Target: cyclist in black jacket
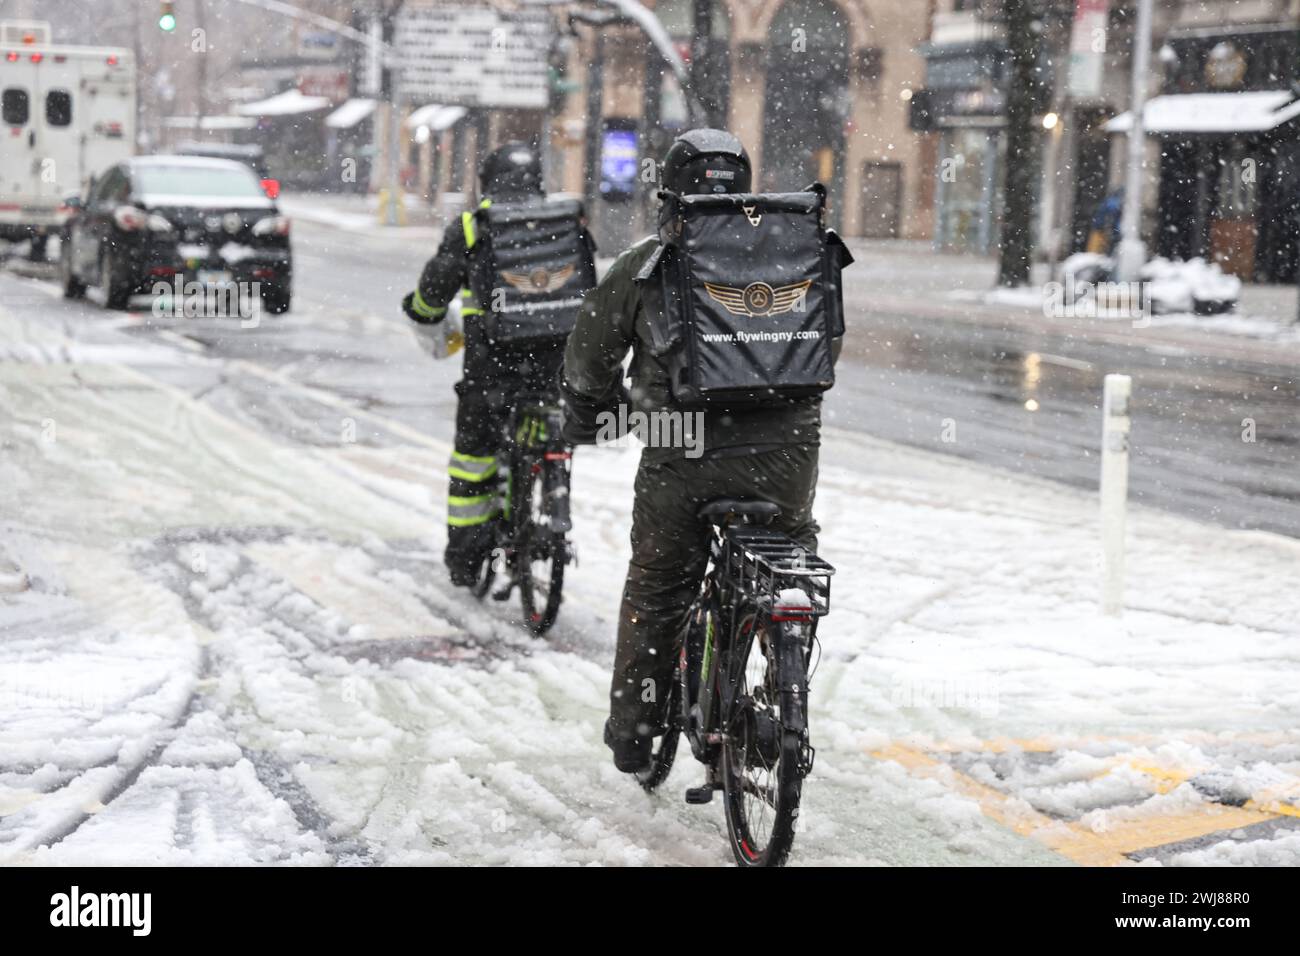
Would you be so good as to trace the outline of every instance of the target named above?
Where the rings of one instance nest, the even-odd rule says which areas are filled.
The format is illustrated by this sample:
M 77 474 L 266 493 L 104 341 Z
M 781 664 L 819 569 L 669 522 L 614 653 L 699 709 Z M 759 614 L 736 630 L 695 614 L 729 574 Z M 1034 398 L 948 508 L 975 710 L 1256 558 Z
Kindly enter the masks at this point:
M 464 212 L 459 219 L 447 223 L 437 253 L 425 264 L 417 288 L 403 299 L 402 307 L 412 321 L 426 326 L 444 321 L 449 304 L 459 295 L 464 319 L 463 379 L 455 386 L 458 398 L 455 443 L 449 464 L 448 543 L 444 557 L 455 585 L 472 586 L 493 544 L 493 525 L 499 511 L 496 455 L 503 420 L 509 413 L 512 397 L 522 391 L 542 390 L 552 386 L 562 358 L 563 339 L 554 345 L 524 349 L 496 347 L 487 339 L 479 319 L 484 310 L 468 288 L 469 254 L 477 239 L 473 212 Z M 495 201 L 514 202 L 545 199 L 540 158 L 530 146 L 518 142 L 505 144 L 489 154 L 480 165 L 480 207 Z

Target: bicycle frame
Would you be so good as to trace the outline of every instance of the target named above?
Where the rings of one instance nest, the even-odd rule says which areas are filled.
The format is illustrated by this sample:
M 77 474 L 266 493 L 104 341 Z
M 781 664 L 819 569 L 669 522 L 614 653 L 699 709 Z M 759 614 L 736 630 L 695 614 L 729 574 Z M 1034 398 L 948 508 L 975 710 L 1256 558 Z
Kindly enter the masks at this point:
M 507 537 L 512 538 L 515 527 L 515 518 L 523 503 L 516 499 L 517 491 L 514 480 L 518 469 L 526 467 L 536 472 L 543 471 L 544 491 L 551 499 L 552 531 L 566 533 L 572 529 L 570 502 L 568 497 L 569 471 L 572 454 L 561 438 L 562 416 L 552 397 L 539 393 L 524 393 L 517 398 L 508 420 L 506 439 L 499 459 L 507 477 L 507 488 L 504 501 L 503 516 Z
M 495 549 L 472 592 L 480 599 L 487 594 L 497 573 L 506 577 L 504 588 L 491 593 L 495 600 L 507 600 L 517 585 L 520 589 L 528 627 L 536 634 L 542 634 L 553 624 L 560 605 L 564 566 L 574 560 L 572 546 L 567 537 L 572 526 L 569 493 L 571 452 L 561 438 L 561 415 L 553 400 L 545 394 L 523 393 L 518 395 L 504 424 L 503 442 L 498 452 L 498 476 L 504 471 L 505 481 L 501 519 L 495 526 Z M 544 578 L 534 576 L 533 562 L 538 560 L 550 566 L 546 579 L 545 600 L 538 606 L 536 584 Z M 534 501 L 533 492 L 539 486 L 542 493 L 541 502 Z

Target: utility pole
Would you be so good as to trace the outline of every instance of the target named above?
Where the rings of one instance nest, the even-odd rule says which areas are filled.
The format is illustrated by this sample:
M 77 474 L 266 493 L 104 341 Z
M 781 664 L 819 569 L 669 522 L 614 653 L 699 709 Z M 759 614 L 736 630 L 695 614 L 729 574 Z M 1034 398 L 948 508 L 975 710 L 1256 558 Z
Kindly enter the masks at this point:
M 140 4 L 135 2 L 132 7 L 132 46 L 136 93 L 135 98 L 135 142 L 131 144 L 133 152 L 141 148 L 141 139 L 145 136 L 143 123 L 144 117 L 144 99 L 146 91 L 142 80 L 144 73 L 142 59 L 143 54 L 141 37 Z M 152 147 L 152 136 L 149 143 Z
M 597 205 L 602 132 L 604 68 L 604 32 L 599 26 L 593 35 L 593 52 L 588 64 L 586 80 L 586 106 L 587 122 L 584 148 L 586 172 L 584 183 L 586 204 L 590 213 L 595 214 Z
M 694 0 L 693 17 L 694 21 L 690 68 L 692 83 L 705 115 L 706 122 L 711 126 L 718 125 L 718 108 L 713 88 L 712 63 L 713 0 Z
M 197 65 L 199 74 L 199 84 L 195 126 L 196 139 L 202 139 L 202 123 L 209 110 L 209 82 L 207 36 L 206 19 L 206 0 L 196 0 L 194 5 L 197 29 L 201 30 L 202 44 Z
M 1146 250 L 1141 236 L 1142 196 L 1146 132 L 1144 115 L 1150 58 L 1152 27 L 1152 0 L 1137 0 L 1137 15 L 1131 50 L 1132 78 L 1130 112 L 1131 120 L 1127 143 L 1127 170 L 1121 226 L 1121 239 L 1117 252 L 1117 280 L 1125 282 L 1138 281 L 1140 271 L 1146 260 Z
M 1005 82 L 1007 92 L 1004 203 L 998 281 L 1000 286 L 1023 286 L 1029 284 L 1033 249 L 1033 199 L 1039 166 L 1034 114 L 1040 98 L 1041 79 L 1037 70 L 1042 24 L 1036 19 L 1032 0 L 1004 0 L 1003 9 L 1010 72 Z
M 391 54 L 384 60 L 381 77 L 381 94 L 387 105 L 388 116 L 386 125 L 387 139 L 387 157 L 385 179 L 385 225 L 397 226 L 404 217 L 399 158 L 400 144 L 400 110 Z M 396 19 L 404 5 L 405 0 L 381 1 L 381 36 L 387 50 L 391 52 L 395 36 Z

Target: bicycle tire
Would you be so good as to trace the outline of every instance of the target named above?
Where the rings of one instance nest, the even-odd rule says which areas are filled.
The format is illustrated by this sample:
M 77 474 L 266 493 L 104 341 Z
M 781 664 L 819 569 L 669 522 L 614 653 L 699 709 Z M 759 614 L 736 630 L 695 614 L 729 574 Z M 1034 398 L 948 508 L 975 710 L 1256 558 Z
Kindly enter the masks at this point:
M 742 684 L 728 707 L 724 740 L 720 762 L 723 775 L 724 805 L 730 845 L 737 863 L 746 867 L 777 867 L 785 864 L 793 843 L 801 796 L 802 776 L 800 769 L 801 733 L 785 725 L 788 720 L 802 726 L 802 715 L 778 713 L 781 699 L 791 699 L 776 690 L 799 678 L 785 673 L 793 667 L 803 668 L 803 659 L 796 644 L 799 638 L 792 624 L 767 621 L 754 628 L 752 616 L 739 623 L 729 656 L 731 665 L 745 669 L 757 639 L 766 634 L 776 635 L 777 648 L 772 649 L 770 640 L 761 655 L 764 664 L 762 689 Z M 770 809 L 770 825 L 764 830 L 768 810 L 763 810 L 755 820 L 756 803 Z M 767 745 L 770 759 L 761 753 L 763 735 L 774 741 Z M 766 773 L 762 783 L 750 777 L 752 769 Z M 806 708 L 806 699 L 792 706 Z
M 477 599 L 481 600 L 487 595 L 491 588 L 496 576 L 495 565 L 496 555 L 495 550 L 488 554 L 483 560 L 475 583 L 470 587 L 470 591 Z
M 669 691 L 669 696 L 666 702 L 667 726 L 665 733 L 659 738 L 659 742 L 652 749 L 650 766 L 645 770 L 636 772 L 636 778 L 641 787 L 647 792 L 654 792 L 668 777 L 672 769 L 680 740 L 682 721 L 680 706 L 682 688 L 680 670 L 675 669 Z
M 517 502 L 528 508 L 526 515 L 521 511 L 525 523 L 518 540 L 519 544 L 516 553 L 516 572 L 524 614 L 524 623 L 535 636 L 540 636 L 550 629 L 557 617 L 562 599 L 564 568 L 567 561 L 567 545 L 564 535 L 545 529 L 534 519 L 538 512 L 544 513 L 547 507 L 545 496 L 539 504 L 534 496 L 534 489 L 544 473 L 527 467 L 517 479 L 522 485 Z M 542 553 L 548 565 L 546 598 L 544 602 L 538 600 L 536 579 L 534 574 L 533 557 L 535 553 Z
M 519 582 L 526 626 L 535 636 L 540 636 L 550 629 L 557 618 L 562 599 L 565 559 L 565 545 L 562 536 L 548 535 L 552 539 L 547 546 L 549 553 L 549 569 L 546 601 L 539 608 L 536 593 L 535 582 L 531 560 L 524 558 L 520 560 Z M 531 533 L 538 533 L 534 525 Z

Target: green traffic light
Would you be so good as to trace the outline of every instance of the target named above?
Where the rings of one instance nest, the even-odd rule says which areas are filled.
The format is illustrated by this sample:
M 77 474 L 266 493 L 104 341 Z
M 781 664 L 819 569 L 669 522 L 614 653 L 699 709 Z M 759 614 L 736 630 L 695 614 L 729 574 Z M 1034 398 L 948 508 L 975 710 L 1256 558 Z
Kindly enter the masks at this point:
M 158 23 L 159 28 L 166 32 L 173 32 L 177 23 L 175 15 L 170 13 L 166 13 L 160 16 Z

